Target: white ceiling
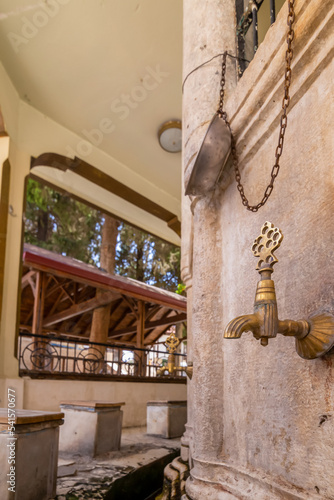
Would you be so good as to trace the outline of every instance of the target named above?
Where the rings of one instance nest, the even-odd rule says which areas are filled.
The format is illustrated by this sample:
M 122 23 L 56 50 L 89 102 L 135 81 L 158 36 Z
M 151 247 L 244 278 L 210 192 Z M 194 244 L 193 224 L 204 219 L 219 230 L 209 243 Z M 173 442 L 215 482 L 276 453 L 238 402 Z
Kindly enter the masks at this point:
M 160 148 L 157 138 L 157 131 L 161 123 L 172 118 L 181 118 L 182 15 L 182 0 L 0 0 L 0 58 L 21 98 L 52 119 L 85 139 L 85 132 L 105 126 L 105 131 L 98 133 L 99 148 L 176 199 L 179 204 L 181 188 L 181 153 L 170 154 Z M 126 104 L 129 95 L 132 95 L 130 102 Z M 111 109 L 112 104 L 120 110 Z

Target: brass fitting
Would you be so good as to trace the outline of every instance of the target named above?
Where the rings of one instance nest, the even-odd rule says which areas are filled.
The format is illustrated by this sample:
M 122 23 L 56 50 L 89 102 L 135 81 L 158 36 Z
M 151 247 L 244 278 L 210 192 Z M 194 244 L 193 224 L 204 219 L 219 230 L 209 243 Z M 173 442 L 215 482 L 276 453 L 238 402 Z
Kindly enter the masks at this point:
M 166 374 L 167 371 L 169 375 L 173 375 L 175 371 L 179 370 L 180 371 L 184 371 L 187 375 L 190 380 L 193 374 L 193 362 L 189 361 L 186 368 L 184 369 L 175 366 L 175 357 L 174 353 L 180 343 L 180 339 L 178 339 L 175 335 L 173 331 L 166 340 L 165 344 L 169 353 L 168 359 L 167 366 L 162 366 L 157 369 L 157 376 L 161 376 Z
M 270 278 L 273 271 L 273 265 L 278 261 L 273 251 L 279 247 L 283 237 L 282 232 L 270 222 L 265 222 L 261 229 L 261 234 L 254 242 L 252 249 L 254 255 L 259 258 L 256 269 L 260 272 L 261 279 L 257 285 L 253 314 L 240 316 L 229 322 L 225 329 L 224 338 L 240 338 L 243 332 L 251 331 L 256 339 L 260 341 L 261 345 L 266 346 L 270 338 L 274 338 L 279 333 L 285 336 L 294 336 L 296 340 L 296 351 L 303 359 L 312 359 L 325 355 L 334 345 L 334 319 L 333 315 L 326 313 L 319 315 L 311 315 L 307 320 L 303 319 L 298 321 L 290 320 L 279 321 L 274 281 Z
M 169 354 L 167 364 L 167 366 L 161 366 L 161 367 L 157 369 L 157 376 L 165 375 L 166 372 L 168 372 L 168 375 L 173 375 L 174 373 L 177 369 L 175 365 L 175 357 L 174 353 L 179 345 L 181 340 L 176 337 L 174 332 L 172 332 L 166 340 L 165 344 L 167 348 Z
M 193 374 L 193 363 L 192 361 L 188 361 L 187 364 L 187 366 L 185 370 L 186 374 L 191 381 Z

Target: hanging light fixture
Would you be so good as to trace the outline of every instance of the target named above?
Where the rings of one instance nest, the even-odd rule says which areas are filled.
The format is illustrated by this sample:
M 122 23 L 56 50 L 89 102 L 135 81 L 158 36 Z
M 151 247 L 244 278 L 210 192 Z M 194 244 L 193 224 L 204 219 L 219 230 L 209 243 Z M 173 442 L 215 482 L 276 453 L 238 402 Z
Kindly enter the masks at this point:
M 159 128 L 158 133 L 159 145 L 166 151 L 172 153 L 176 153 L 181 151 L 182 147 L 182 124 L 180 120 L 175 119 L 164 122 Z

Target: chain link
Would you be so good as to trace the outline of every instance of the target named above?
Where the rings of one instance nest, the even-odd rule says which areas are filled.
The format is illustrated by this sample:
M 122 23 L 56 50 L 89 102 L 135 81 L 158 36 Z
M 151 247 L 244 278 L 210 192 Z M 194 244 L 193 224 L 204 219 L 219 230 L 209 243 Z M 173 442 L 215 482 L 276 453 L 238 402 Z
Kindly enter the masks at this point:
M 221 119 L 222 117 L 226 123 L 227 121 L 227 116 L 223 109 L 224 102 L 225 82 L 226 67 L 227 51 L 225 51 L 223 55 L 222 64 L 222 73 L 220 85 L 221 85 L 220 92 L 220 96 L 219 107 L 217 111 L 218 115 L 219 115 Z
M 235 140 L 232 133 L 230 125 L 227 119 L 226 112 L 223 111 L 224 90 L 225 84 L 226 62 L 227 51 L 223 54 L 221 85 L 219 107 L 217 111 L 218 115 L 225 121 L 231 133 L 231 149 L 237 187 L 241 197 L 242 203 L 249 211 L 256 212 L 266 203 L 272 192 L 274 187 L 274 183 L 280 169 L 279 161 L 283 151 L 284 137 L 287 125 L 287 111 L 290 101 L 289 89 L 291 82 L 291 64 L 293 57 L 292 43 L 294 36 L 293 24 L 295 20 L 294 5 L 294 0 L 288 0 L 288 11 L 287 23 L 289 27 L 286 40 L 287 42 L 287 48 L 285 58 L 285 73 L 284 96 L 282 102 L 282 112 L 280 120 L 280 126 L 278 144 L 275 153 L 275 162 L 271 172 L 271 180 L 264 193 L 262 200 L 256 205 L 250 205 L 248 200 L 244 192 L 244 188 L 241 182 L 241 177 L 238 164 L 238 159 Z

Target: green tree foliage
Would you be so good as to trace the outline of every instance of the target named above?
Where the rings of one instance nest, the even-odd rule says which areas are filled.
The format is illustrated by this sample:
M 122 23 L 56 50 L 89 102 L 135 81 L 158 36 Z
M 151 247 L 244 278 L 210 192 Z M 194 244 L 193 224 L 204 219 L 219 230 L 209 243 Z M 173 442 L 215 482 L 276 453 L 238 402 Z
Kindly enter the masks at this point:
M 65 255 L 73 257 L 84 262 L 99 266 L 100 256 L 102 225 L 104 221 L 103 213 L 88 206 L 64 194 L 41 184 L 29 178 L 27 190 L 27 200 L 25 216 L 25 242 Z M 118 233 L 116 249 L 115 273 L 142 281 L 168 290 L 175 291 L 180 281 L 180 248 L 120 221 L 118 228 Z
M 73 257 L 84 262 L 93 264 L 98 263 L 101 240 L 101 226 L 103 221 L 101 213 L 67 195 L 45 186 L 34 180 L 29 179 L 27 189 L 27 199 L 25 215 L 25 242 L 30 243 L 57 253 Z
M 186 295 L 186 285 L 182 283 L 178 283 L 176 291 L 177 294 L 182 295 Z
M 180 280 L 180 248 L 125 223 L 121 223 L 119 227 L 118 243 L 116 249 L 116 273 L 125 276 L 157 286 L 168 290 L 175 291 Z

